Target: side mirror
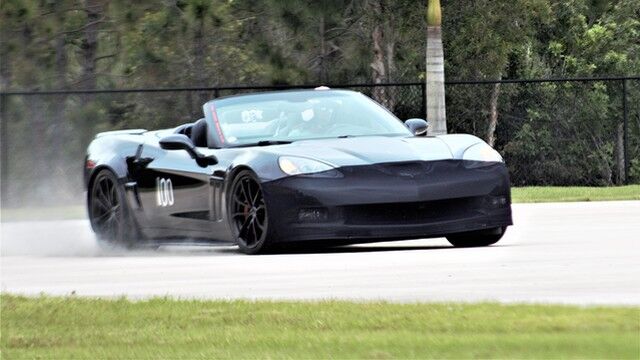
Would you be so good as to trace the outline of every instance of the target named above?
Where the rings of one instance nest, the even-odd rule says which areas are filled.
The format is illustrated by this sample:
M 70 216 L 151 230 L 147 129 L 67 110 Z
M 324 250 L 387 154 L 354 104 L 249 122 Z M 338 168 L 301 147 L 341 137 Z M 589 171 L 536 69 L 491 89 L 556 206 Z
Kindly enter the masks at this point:
M 416 118 L 412 118 L 405 121 L 405 125 L 414 135 L 415 136 L 425 136 L 427 132 L 428 124 L 429 123 L 425 120 Z
M 192 158 L 196 160 L 197 164 L 202 167 L 204 167 L 217 164 L 217 159 L 214 155 L 208 156 L 203 154 L 199 152 L 193 143 L 190 138 L 185 135 L 181 134 L 174 134 L 166 136 L 159 141 L 160 147 L 165 150 L 183 150 L 187 151 Z
M 180 134 L 173 134 L 162 138 L 159 142 L 161 148 L 165 150 L 185 150 L 190 152 L 195 150 L 195 146 L 191 140 L 186 135 Z

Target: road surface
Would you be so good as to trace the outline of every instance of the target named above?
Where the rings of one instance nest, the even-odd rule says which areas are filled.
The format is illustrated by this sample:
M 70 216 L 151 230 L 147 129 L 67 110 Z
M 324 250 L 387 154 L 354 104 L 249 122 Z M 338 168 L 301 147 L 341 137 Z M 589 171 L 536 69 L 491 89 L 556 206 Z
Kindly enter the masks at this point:
M 583 304 L 640 304 L 640 201 L 521 204 L 513 205 L 515 224 L 498 244 L 484 248 L 454 249 L 442 238 L 351 246 L 310 253 L 292 253 L 258 256 L 241 255 L 234 246 L 171 246 L 152 251 L 103 251 L 96 245 L 87 220 L 1 223 L 0 291 L 12 293 L 93 296 L 141 298 L 166 295 L 179 298 L 316 299 L 382 300 L 404 302 L 427 301 L 468 301 L 541 302 Z

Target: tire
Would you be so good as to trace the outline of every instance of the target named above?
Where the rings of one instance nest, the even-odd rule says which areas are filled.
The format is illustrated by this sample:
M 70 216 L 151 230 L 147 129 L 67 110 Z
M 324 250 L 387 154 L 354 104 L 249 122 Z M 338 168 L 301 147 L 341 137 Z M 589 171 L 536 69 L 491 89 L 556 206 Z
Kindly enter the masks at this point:
M 140 244 L 140 233 L 131 215 L 131 212 L 126 201 L 124 192 L 119 183 L 117 178 L 113 172 L 105 169 L 100 171 L 94 179 L 88 193 L 88 212 L 91 226 L 96 235 L 98 241 L 101 246 L 115 247 L 134 248 Z
M 497 243 L 503 236 L 506 231 L 506 227 L 498 227 L 492 229 L 461 233 L 449 235 L 445 238 L 455 247 L 479 247 L 488 246 Z
M 235 176 L 230 187 L 227 204 L 227 211 L 230 229 L 235 240 L 241 252 L 248 254 L 266 253 L 271 247 L 271 241 L 268 212 L 260 183 L 256 175 L 252 172 L 248 170 L 242 170 Z

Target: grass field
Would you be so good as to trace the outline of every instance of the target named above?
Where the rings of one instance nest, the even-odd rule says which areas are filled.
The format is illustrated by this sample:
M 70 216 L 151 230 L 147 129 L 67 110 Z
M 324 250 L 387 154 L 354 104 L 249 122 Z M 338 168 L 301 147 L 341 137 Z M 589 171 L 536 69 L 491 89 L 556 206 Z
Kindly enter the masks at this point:
M 133 302 L 124 299 L 108 300 L 45 297 L 27 298 L 2 294 L 1 340 L 2 358 L 335 358 L 375 358 L 596 358 L 637 359 L 640 355 L 640 307 L 586 307 L 543 305 L 455 304 L 410 304 L 327 302 L 182 301 L 163 299 Z
M 8 221 L 41 220 L 58 220 L 81 219 L 87 217 L 86 209 L 84 205 L 72 205 L 68 206 L 42 207 L 5 208 L 0 210 L 0 221 L 4 222 Z
M 626 185 L 628 186 L 610 187 L 521 187 L 512 189 L 512 202 L 517 203 L 552 202 L 587 201 L 624 200 L 640 200 L 640 185 Z

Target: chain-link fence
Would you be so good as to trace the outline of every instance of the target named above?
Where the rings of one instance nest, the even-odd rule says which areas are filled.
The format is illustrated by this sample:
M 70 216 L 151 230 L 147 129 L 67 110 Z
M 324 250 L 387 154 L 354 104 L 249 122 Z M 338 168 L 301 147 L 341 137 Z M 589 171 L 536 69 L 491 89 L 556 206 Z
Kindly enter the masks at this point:
M 503 154 L 508 164 L 514 185 L 608 185 L 626 182 L 640 182 L 640 77 L 600 79 L 571 79 L 499 81 L 457 81 L 446 83 L 448 132 L 474 134 L 484 139 L 493 138 L 495 148 Z M 5 92 L 0 95 L 1 124 L 2 206 L 66 204 L 80 203 L 82 199 L 82 168 L 86 147 L 96 132 L 128 128 L 159 129 L 193 121 L 202 116 L 201 104 L 210 99 L 239 93 L 277 90 L 310 86 L 243 87 L 29 92 Z M 401 119 L 425 118 L 424 83 L 402 84 L 338 84 L 330 87 L 352 89 L 373 97 L 389 108 Z M 492 121 L 497 123 L 494 131 L 490 131 Z
M 469 132 L 489 140 L 489 125 L 493 117 L 498 123 L 494 134 L 495 146 L 504 156 L 509 165 L 512 181 L 516 185 L 607 185 L 640 182 L 640 114 L 640 80 L 636 79 L 625 79 L 566 81 L 561 80 L 528 82 L 460 83 L 450 85 L 447 90 L 448 125 L 451 132 Z

